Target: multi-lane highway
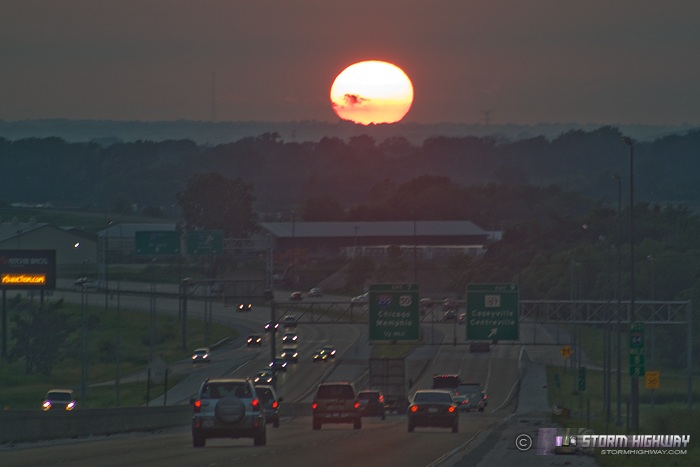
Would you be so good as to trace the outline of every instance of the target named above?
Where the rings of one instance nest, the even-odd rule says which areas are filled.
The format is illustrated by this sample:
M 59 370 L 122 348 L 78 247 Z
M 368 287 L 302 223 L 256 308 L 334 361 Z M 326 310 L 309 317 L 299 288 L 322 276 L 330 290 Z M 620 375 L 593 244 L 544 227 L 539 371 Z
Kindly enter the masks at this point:
M 138 433 L 99 438 L 19 445 L 1 450 L 2 466 L 70 465 L 111 466 L 137 465 L 160 466 L 218 466 L 235 465 L 296 466 L 418 466 L 437 465 L 455 451 L 469 450 L 483 439 L 486 432 L 514 411 L 514 391 L 518 378 L 519 346 L 503 345 L 495 346 L 490 353 L 472 354 L 465 345 L 430 346 L 416 351 L 409 361 L 408 374 L 413 384 L 410 391 L 430 387 L 433 373 L 459 372 L 466 380 L 481 382 L 487 388 L 489 404 L 485 412 L 460 414 L 460 431 L 456 434 L 437 428 L 419 428 L 408 434 L 406 416 L 391 414 L 383 421 L 378 418 L 364 418 L 362 430 L 353 430 L 350 425 L 329 425 L 318 431 L 312 430 L 310 412 L 303 409 L 310 401 L 316 385 L 324 379 L 352 379 L 361 387 L 365 383 L 370 347 L 367 341 L 367 330 L 363 325 L 305 323 L 298 325 L 300 362 L 292 365 L 279 379 L 277 388 L 287 403 L 303 408 L 283 417 L 280 428 L 268 427 L 268 441 L 265 447 L 254 447 L 250 439 L 210 439 L 204 449 L 193 449 L 189 427 L 185 426 L 157 433 Z M 239 342 L 232 342 L 215 351 L 212 363 L 192 368 L 192 364 L 174 365 L 172 371 L 187 371 L 190 375 L 168 398 L 168 403 L 185 403 L 206 376 L 251 376 L 269 361 L 270 335 L 262 332 L 262 326 L 269 318 L 269 311 L 261 309 L 248 313 L 236 313 L 230 308 L 214 307 L 214 320 L 230 322 L 243 332 Z M 459 334 L 458 343 L 464 341 L 463 326 L 440 324 L 424 325 L 424 332 L 431 334 L 427 341 L 440 342 L 445 335 L 451 345 L 455 328 Z M 333 363 L 312 363 L 312 351 L 326 343 L 334 344 L 340 352 Z M 261 348 L 245 347 L 246 329 L 260 333 L 266 340 Z M 158 311 L 177 311 L 177 302 L 169 303 L 163 298 Z

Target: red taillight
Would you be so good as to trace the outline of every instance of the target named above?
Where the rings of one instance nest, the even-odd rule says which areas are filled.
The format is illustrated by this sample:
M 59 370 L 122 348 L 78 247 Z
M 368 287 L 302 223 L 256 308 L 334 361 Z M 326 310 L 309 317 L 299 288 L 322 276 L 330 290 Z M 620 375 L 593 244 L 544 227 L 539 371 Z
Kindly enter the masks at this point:
M 259 407 L 260 403 L 258 398 L 252 400 L 253 411 L 258 411 L 259 409 Z
M 318 408 L 318 404 L 315 400 L 312 404 L 312 409 L 314 410 Z
M 384 399 L 383 395 L 380 395 L 379 398 L 379 402 L 384 403 Z
M 356 409 L 359 409 L 360 407 L 360 402 L 358 401 L 356 401 L 354 405 L 355 410 Z
M 277 409 L 279 405 L 278 401 L 274 401 L 272 404 L 272 407 L 275 409 Z
M 456 410 L 455 406 L 450 406 L 448 409 L 449 412 L 451 413 L 455 411 Z
M 195 400 L 193 404 L 195 413 L 200 413 L 201 411 L 201 400 Z
M 415 413 L 416 412 L 418 411 L 418 407 L 417 405 L 413 405 L 410 407 L 410 411 Z

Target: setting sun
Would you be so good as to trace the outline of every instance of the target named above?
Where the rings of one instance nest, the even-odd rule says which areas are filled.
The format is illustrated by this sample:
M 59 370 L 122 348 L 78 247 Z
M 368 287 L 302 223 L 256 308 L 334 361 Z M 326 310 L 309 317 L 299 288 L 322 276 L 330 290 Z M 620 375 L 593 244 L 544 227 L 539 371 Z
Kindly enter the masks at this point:
M 337 76 L 331 88 L 330 94 L 333 110 L 342 119 L 365 125 L 398 122 L 406 115 L 410 108 L 413 100 L 413 86 L 407 75 L 398 67 L 390 63 L 381 61 L 362 61 L 348 67 Z

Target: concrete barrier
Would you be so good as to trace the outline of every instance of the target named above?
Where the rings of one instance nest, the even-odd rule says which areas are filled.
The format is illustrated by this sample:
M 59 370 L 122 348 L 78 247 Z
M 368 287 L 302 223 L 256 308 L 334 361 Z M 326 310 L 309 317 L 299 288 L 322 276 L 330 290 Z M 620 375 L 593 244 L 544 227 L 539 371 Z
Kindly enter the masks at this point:
M 188 405 L 180 406 L 154 407 L 134 407 L 103 409 L 79 409 L 71 412 L 61 411 L 38 412 L 34 411 L 8 411 L 0 412 L 0 443 L 46 440 L 111 434 L 136 431 L 147 431 L 178 426 L 188 426 L 191 420 L 192 408 Z

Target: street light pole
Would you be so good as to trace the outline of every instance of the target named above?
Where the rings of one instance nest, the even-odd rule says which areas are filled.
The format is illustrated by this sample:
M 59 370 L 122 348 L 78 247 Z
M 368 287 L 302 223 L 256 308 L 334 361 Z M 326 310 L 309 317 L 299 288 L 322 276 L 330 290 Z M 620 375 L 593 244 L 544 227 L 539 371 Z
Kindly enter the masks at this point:
M 635 323 L 635 269 L 634 246 L 634 141 L 628 137 L 624 137 L 623 140 L 625 144 L 629 146 L 630 150 L 629 154 L 630 188 L 630 250 L 630 327 Z M 632 428 L 637 434 L 639 431 L 639 417 L 638 394 L 638 377 L 632 374 L 630 378 L 631 410 L 631 422 Z
M 621 289 L 622 267 L 621 244 L 621 178 L 619 174 L 613 174 L 613 178 L 617 181 L 618 205 L 618 224 L 617 247 L 617 285 L 616 289 L 617 301 L 616 318 L 617 322 L 616 331 L 616 356 L 617 360 L 616 389 L 616 397 L 617 401 L 616 412 L 616 426 L 622 426 L 621 409 L 621 366 L 622 362 L 621 355 Z

